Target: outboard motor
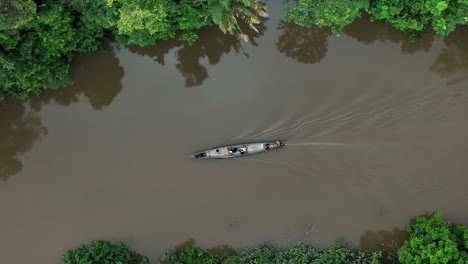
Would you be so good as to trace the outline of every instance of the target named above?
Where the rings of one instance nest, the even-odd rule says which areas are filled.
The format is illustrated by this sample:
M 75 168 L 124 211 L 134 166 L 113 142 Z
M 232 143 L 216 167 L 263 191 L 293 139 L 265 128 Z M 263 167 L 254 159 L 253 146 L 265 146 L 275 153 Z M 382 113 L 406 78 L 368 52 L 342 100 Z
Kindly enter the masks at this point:
M 286 144 L 285 143 L 278 140 L 278 141 L 275 142 L 277 146 L 285 146 Z

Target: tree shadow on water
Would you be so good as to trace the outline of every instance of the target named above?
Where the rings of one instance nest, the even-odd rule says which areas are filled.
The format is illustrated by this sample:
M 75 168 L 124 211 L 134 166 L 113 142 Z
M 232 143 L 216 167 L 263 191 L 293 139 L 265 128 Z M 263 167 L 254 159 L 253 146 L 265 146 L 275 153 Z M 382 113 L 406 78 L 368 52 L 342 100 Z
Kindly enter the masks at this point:
M 207 253 L 225 257 L 235 255 L 237 254 L 236 250 L 232 247 L 226 244 L 224 245 L 219 245 L 215 247 L 208 248 L 205 250 Z M 187 240 L 178 245 L 175 246 L 175 251 L 180 253 L 181 252 L 182 252 L 188 248 L 196 248 L 195 243 L 196 245 L 196 243 L 195 239 L 191 238 Z
M 174 248 L 176 252 L 181 252 L 185 250 L 186 248 L 193 247 L 195 246 L 196 242 L 194 238 L 191 238 L 175 246 Z
M 59 88 L 55 90 L 48 90 L 35 97 L 31 98 L 30 103 L 33 108 L 37 110 L 43 105 L 54 101 L 58 104 L 66 106 L 80 101 L 82 96 L 88 98 L 90 104 L 96 110 L 101 110 L 105 107 L 110 105 L 122 89 L 122 85 L 121 80 L 124 75 L 124 70 L 115 54 L 110 51 L 110 47 L 105 47 L 107 51 L 95 52 L 87 54 L 79 54 L 73 59 L 71 69 L 71 76 L 72 84 L 67 87 Z
M 398 228 L 394 228 L 390 231 L 384 230 L 372 231 L 368 230 L 360 239 L 360 247 L 365 250 L 374 251 L 381 250 L 387 252 L 396 252 L 397 249 L 402 246 L 404 241 L 409 238 L 409 234 L 405 230 Z
M 199 39 L 191 45 L 185 44 L 176 52 L 178 63 L 175 65 L 185 80 L 185 86 L 187 87 L 200 86 L 208 77 L 208 72 L 206 67 L 201 64 L 200 60 L 203 58 L 207 58 L 209 64 L 214 65 L 218 64 L 224 54 L 229 54 L 232 50 L 236 55 L 242 50 L 242 46 L 240 40 L 233 36 L 228 34 L 224 34 L 214 26 L 201 29 L 199 33 Z
M 173 49 L 181 47 L 184 43 L 176 39 L 171 39 L 169 40 L 165 40 L 156 42 L 155 46 L 139 47 L 141 46 L 131 45 L 127 46 L 128 50 L 133 53 L 139 55 L 143 56 L 147 56 L 151 58 L 159 64 L 162 65 L 166 65 L 165 56 Z
M 235 249 L 231 246 L 227 245 L 220 245 L 215 247 L 209 248 L 206 251 L 209 253 L 214 254 L 220 256 L 229 256 L 236 255 L 237 253 Z
M 457 84 L 468 79 L 468 27 L 460 27 L 448 36 L 444 38 L 445 47 L 444 47 L 431 67 L 431 71 L 436 73 L 443 78 L 451 78 L 448 82 L 448 84 Z
M 301 27 L 293 23 L 281 21 L 278 27 L 282 32 L 276 44 L 278 51 L 295 60 L 301 63 L 311 64 L 320 62 L 326 55 L 328 48 L 328 38 L 331 34 L 331 30 L 314 26 L 310 28 Z
M 71 77 L 73 84 L 67 87 L 44 91 L 40 95 L 32 97 L 25 103 L 13 100 L 0 103 L 0 179 L 6 179 L 10 176 L 18 174 L 22 169 L 22 165 L 19 156 L 30 150 L 34 142 L 41 139 L 43 135 L 46 135 L 47 130 L 42 124 L 38 113 L 42 107 L 53 101 L 60 105 L 66 106 L 80 101 L 82 96 L 87 97 L 93 109 L 100 110 L 111 104 L 122 88 L 121 80 L 124 74 L 123 68 L 114 54 L 110 52 L 95 52 L 88 54 L 81 54 L 75 57 L 72 63 L 71 70 Z M 110 47 L 103 47 L 108 50 Z M 27 106 L 28 102 L 31 109 Z
M 223 55 L 233 52 L 236 54 L 241 53 L 248 57 L 248 55 L 243 49 L 241 40 L 237 37 L 227 34 L 222 33 L 217 26 L 207 26 L 197 31 L 199 38 L 194 43 L 190 44 L 175 40 L 158 41 L 154 46 L 148 47 L 141 47 L 133 46 L 129 47 L 130 51 L 136 54 L 149 56 L 159 64 L 165 65 L 165 56 L 171 49 L 177 49 L 175 53 L 177 60 L 176 67 L 185 81 L 185 87 L 199 86 L 209 77 L 207 68 L 201 63 L 201 59 L 206 58 L 211 66 L 219 63 Z M 265 19 L 261 21 L 263 22 L 256 26 L 259 32 L 258 33 L 247 27 L 244 23 L 240 23 L 241 30 L 249 36 L 250 45 L 259 46 L 255 39 L 263 35 L 266 28 L 264 24 Z
M 382 21 L 370 21 L 370 15 L 364 15 L 360 18 L 358 18 L 345 28 L 343 32 L 348 36 L 362 43 L 369 44 L 373 44 L 377 41 L 394 43 L 400 45 L 401 54 L 414 54 L 419 51 L 427 52 L 431 49 L 435 34 L 431 31 L 423 32 L 415 43 L 411 42 L 408 34 L 396 29 Z
M 23 166 L 20 160 L 19 156 L 30 150 L 32 147 L 34 142 L 41 139 L 41 137 L 47 133 L 46 129 L 42 124 L 38 114 L 33 111 L 27 110 L 24 104 L 17 101 L 0 103 L 0 179 L 6 180 L 9 177 L 17 174 L 21 171 Z
M 359 247 L 364 250 L 369 251 L 376 251 L 381 250 L 387 257 L 388 263 L 396 263 L 396 254 L 398 249 L 402 246 L 405 241 L 409 239 L 409 233 L 404 229 L 396 227 L 389 231 L 387 230 L 379 230 L 375 231 L 367 230 L 361 237 L 359 243 Z M 416 223 L 416 217 L 424 217 L 428 218 L 433 216 L 436 212 L 426 212 L 422 214 L 414 217 L 409 220 L 408 226 Z

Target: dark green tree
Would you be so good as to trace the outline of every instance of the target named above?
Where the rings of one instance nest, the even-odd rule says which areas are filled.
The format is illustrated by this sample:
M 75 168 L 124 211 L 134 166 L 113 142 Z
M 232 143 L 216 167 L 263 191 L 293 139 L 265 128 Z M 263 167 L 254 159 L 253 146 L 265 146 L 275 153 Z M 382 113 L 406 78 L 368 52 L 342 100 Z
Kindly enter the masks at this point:
M 192 43 L 198 38 L 196 30 L 208 25 L 215 24 L 225 33 L 231 34 L 249 41 L 249 35 L 240 24 L 247 24 L 251 30 L 261 31 L 261 18 L 267 16 L 265 4 L 257 0 L 95 0 L 91 1 L 75 0 L 3 0 L 0 4 L 0 100 L 6 97 L 26 98 L 32 94 L 37 94 L 45 89 L 51 89 L 69 85 L 69 65 L 75 53 L 93 51 L 99 48 L 104 36 L 113 37 L 121 43 L 142 46 L 154 45 L 158 40 L 172 39 L 177 36 L 181 40 Z
M 462 264 L 467 263 L 468 259 L 466 240 L 468 234 L 465 227 L 458 227 L 454 229 L 447 221 L 443 219 L 440 213 L 436 213 L 431 218 L 421 217 L 417 217 L 415 224 L 409 226 L 407 229 L 410 235 L 409 240 L 405 241 L 403 245 L 398 251 L 398 260 L 402 263 L 422 264 L 423 263 L 453 263 Z
M 2 0 L 0 3 L 0 31 L 7 30 L 14 30 L 19 28 L 33 20 L 36 13 L 36 9 L 37 7 L 33 0 Z
M 371 5 L 370 12 L 375 19 L 384 20 L 396 28 L 403 31 L 413 33 L 421 32 L 427 28 L 431 27 L 437 34 L 445 36 L 454 31 L 457 25 L 468 25 L 468 0 L 404 0 L 400 1 L 386 0 L 376 0 Z
M 353 22 L 355 18 L 359 17 L 364 9 L 368 8 L 369 4 L 369 0 L 299 0 L 297 7 L 290 9 L 286 9 L 286 15 L 287 21 L 293 22 L 301 26 L 308 28 L 314 25 L 320 27 L 329 27 L 335 35 L 340 35 L 344 27 Z
M 113 244 L 109 242 L 105 241 L 98 240 L 93 242 L 89 245 L 84 245 L 78 248 L 70 250 L 62 257 L 62 264 L 124 264 L 148 264 L 149 262 L 147 258 L 142 256 L 138 256 L 136 253 L 132 252 L 122 243 Z
M 66 2 L 58 0 L 54 1 L 50 0 L 48 5 L 42 5 L 38 7 L 36 18 L 26 24 L 20 29 L 16 30 L 0 31 L 0 99 L 4 97 L 10 96 L 24 99 L 31 94 L 36 94 L 44 89 L 61 87 L 68 84 L 68 78 L 69 66 L 73 53 L 77 51 L 89 51 L 96 47 L 95 42 L 91 47 L 86 45 L 90 43 L 82 41 L 74 26 L 75 22 L 75 18 L 71 9 L 67 9 Z

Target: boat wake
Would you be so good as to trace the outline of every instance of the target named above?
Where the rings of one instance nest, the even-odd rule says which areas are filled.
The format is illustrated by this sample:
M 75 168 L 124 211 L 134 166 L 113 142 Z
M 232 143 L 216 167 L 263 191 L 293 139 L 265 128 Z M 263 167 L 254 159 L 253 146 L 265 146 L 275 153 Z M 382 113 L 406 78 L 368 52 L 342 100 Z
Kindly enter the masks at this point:
M 349 144 L 340 143 L 330 142 L 304 142 L 302 143 L 287 143 L 287 146 L 348 146 Z
M 313 162 L 307 163 L 298 162 L 294 161 L 280 161 L 271 159 L 267 159 L 263 158 L 263 159 L 247 157 L 248 158 L 244 159 L 244 162 L 257 162 L 266 164 L 271 165 L 277 165 L 294 166 L 298 166 L 311 168 L 315 168 L 317 164 Z

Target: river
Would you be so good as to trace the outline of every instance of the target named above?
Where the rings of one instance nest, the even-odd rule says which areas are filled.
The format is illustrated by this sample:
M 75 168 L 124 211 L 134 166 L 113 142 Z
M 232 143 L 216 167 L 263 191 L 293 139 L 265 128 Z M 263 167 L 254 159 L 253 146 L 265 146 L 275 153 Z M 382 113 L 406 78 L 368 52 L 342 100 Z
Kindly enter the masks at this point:
M 282 4 L 269 1 L 269 16 L 256 36 L 250 32 L 252 42 L 244 43 L 211 27 L 200 30 L 200 40 L 191 46 L 174 41 L 165 41 L 148 48 L 108 46 L 109 51 L 80 55 L 74 59 L 71 71 L 73 85 L 36 96 L 24 102 L 8 101 L 0 105 L 0 263 L 60 263 L 60 257 L 67 249 L 97 239 L 125 242 L 132 248 L 154 260 L 163 252 L 190 239 L 205 248 L 228 245 L 237 249 L 269 241 L 285 246 L 303 242 L 326 247 L 341 237 L 360 247 L 371 248 L 381 242 L 398 244 L 404 228 L 414 216 L 437 211 L 454 222 L 468 224 L 468 120 L 468 29 L 460 29 L 445 38 L 426 33 L 418 44 L 411 44 L 405 35 L 384 24 L 363 18 L 348 26 L 339 38 L 324 29 L 306 29 L 280 21 Z M 285 140 L 289 146 L 265 154 L 230 160 L 195 160 L 188 157 L 194 152 L 224 144 L 270 140 Z

